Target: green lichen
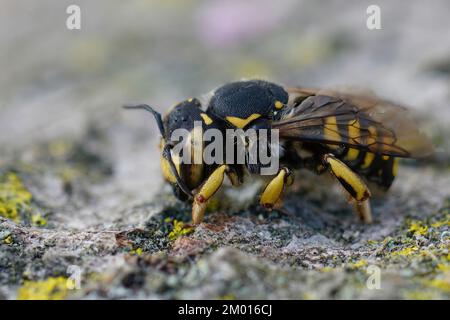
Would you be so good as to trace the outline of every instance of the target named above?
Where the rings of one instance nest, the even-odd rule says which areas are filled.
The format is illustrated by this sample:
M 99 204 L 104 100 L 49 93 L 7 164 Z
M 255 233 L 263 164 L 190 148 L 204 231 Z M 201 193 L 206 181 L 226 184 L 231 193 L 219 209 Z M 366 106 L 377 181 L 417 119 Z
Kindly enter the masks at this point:
M 74 288 L 74 280 L 63 277 L 50 277 L 45 280 L 39 281 L 26 281 L 19 289 L 17 295 L 17 300 L 60 300 L 65 299 L 71 289 Z
M 24 211 L 29 210 L 31 202 L 32 196 L 30 192 L 25 188 L 20 179 L 15 173 L 6 173 L 0 177 L 0 215 L 8 219 L 12 220 L 16 222 L 20 222 L 20 213 Z

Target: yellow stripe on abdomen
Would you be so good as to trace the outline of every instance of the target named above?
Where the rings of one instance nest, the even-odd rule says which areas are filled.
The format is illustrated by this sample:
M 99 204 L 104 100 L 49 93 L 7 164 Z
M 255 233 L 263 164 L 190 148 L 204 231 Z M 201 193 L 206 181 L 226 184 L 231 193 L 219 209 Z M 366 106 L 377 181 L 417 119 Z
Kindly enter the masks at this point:
M 348 131 L 349 143 L 356 144 L 360 143 L 360 125 L 358 120 L 350 120 L 347 127 Z M 344 160 L 349 161 L 353 161 L 357 159 L 360 153 L 359 149 L 353 148 L 349 148 Z
M 349 148 L 347 153 L 344 159 L 344 160 L 349 161 L 353 161 L 357 159 L 359 155 L 360 151 L 357 149 L 353 148 Z
M 369 131 L 369 137 L 367 137 L 366 144 L 369 146 L 375 144 L 377 141 L 377 132 L 375 127 L 371 126 L 369 126 L 367 130 Z M 375 156 L 375 154 L 371 152 L 367 152 L 364 159 L 362 164 L 361 169 L 368 169 L 372 164 L 374 160 Z
M 342 138 L 339 132 L 339 129 L 337 123 L 337 118 L 334 116 L 330 116 L 325 119 L 324 132 L 324 136 L 325 140 L 328 140 L 338 142 L 342 141 Z M 330 145 L 331 150 L 332 149 L 336 149 L 340 147 L 336 145 Z
M 375 154 L 370 152 L 367 152 L 364 159 L 362 164 L 360 168 L 363 169 L 368 169 L 372 164 L 375 157 Z

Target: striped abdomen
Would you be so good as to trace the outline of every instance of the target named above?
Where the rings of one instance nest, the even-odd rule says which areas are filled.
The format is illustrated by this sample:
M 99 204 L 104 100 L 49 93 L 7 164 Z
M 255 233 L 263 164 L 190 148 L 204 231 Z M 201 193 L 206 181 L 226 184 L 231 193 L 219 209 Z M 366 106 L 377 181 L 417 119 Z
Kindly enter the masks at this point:
M 386 189 L 390 187 L 397 173 L 398 163 L 398 159 L 394 157 L 390 156 L 375 154 L 370 152 L 358 150 L 357 149 L 345 147 L 342 151 L 342 153 L 337 156 L 351 168 L 358 173 L 366 177 L 369 181 L 373 181 Z
M 334 141 L 340 141 L 344 144 L 338 145 L 326 145 L 327 148 L 351 168 L 358 173 L 366 177 L 369 181 L 373 181 L 386 189 L 390 187 L 397 173 L 398 163 L 398 159 L 392 156 L 377 154 L 369 151 L 361 150 L 356 147 L 350 147 L 346 145 L 347 143 L 354 144 L 369 145 L 374 144 L 377 139 L 377 129 L 363 122 L 363 119 L 358 120 L 352 119 L 346 124 L 336 122 L 336 117 L 327 117 L 324 121 L 324 136 Z

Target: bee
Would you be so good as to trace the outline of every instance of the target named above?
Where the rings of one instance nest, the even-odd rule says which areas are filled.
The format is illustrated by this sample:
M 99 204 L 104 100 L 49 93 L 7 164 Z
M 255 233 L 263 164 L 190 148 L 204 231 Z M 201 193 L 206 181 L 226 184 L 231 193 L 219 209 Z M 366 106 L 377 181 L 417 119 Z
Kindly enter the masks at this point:
M 231 82 L 216 89 L 205 102 L 192 98 L 176 104 L 165 117 L 146 104 L 123 106 L 128 109 L 145 109 L 154 115 L 161 135 L 161 168 L 164 178 L 172 185 L 176 198 L 192 202 L 192 218 L 194 225 L 202 222 L 208 200 L 220 189 L 226 175 L 233 186 L 242 185 L 245 176 L 261 174 L 263 163 L 225 163 L 185 163 L 180 160 L 181 155 L 173 152 L 175 144 L 172 134 L 176 129 L 184 129 L 193 134 L 184 142 L 205 149 L 209 143 L 194 138 L 196 129 L 193 123 L 200 122 L 202 131 L 213 128 L 223 132 L 227 129 L 264 129 L 277 130 L 279 136 L 278 153 L 280 167 L 262 191 L 259 201 L 262 206 L 270 210 L 279 202 L 285 189 L 293 183 L 295 170 L 308 169 L 318 174 L 329 173 L 342 185 L 348 200 L 352 203 L 360 219 L 367 224 L 372 222 L 370 202 L 371 193 L 366 182 L 373 182 L 386 191 L 391 186 L 397 173 L 399 158 L 420 158 L 432 155 L 432 145 L 425 135 L 421 132 L 405 108 L 366 92 L 352 92 L 347 90 L 288 87 L 261 80 Z

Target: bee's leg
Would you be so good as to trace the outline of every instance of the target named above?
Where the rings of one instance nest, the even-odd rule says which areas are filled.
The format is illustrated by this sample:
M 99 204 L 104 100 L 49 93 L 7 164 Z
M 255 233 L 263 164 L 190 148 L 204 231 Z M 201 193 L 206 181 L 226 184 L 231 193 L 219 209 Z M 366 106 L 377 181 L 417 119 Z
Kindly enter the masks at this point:
M 283 167 L 278 173 L 266 186 L 261 196 L 260 200 L 260 204 L 264 207 L 268 209 L 272 209 L 281 196 L 285 186 L 290 186 L 293 182 L 293 175 L 290 169 Z
M 355 201 L 354 206 L 356 211 L 358 215 L 361 220 L 368 224 L 372 223 L 372 218 L 370 202 L 369 198 L 361 202 Z
M 329 169 L 332 174 L 341 184 L 355 202 L 355 208 L 359 216 L 365 223 L 372 223 L 372 218 L 369 199 L 371 195 L 367 186 L 361 178 L 352 170 L 348 166 L 331 154 L 325 154 L 323 158 L 324 165 Z
M 194 200 L 192 208 L 192 219 L 194 224 L 198 224 L 202 222 L 208 201 L 222 185 L 225 173 L 228 172 L 228 167 L 225 165 L 221 165 L 212 172 L 212 173 L 204 183 L 198 193 L 194 196 Z

